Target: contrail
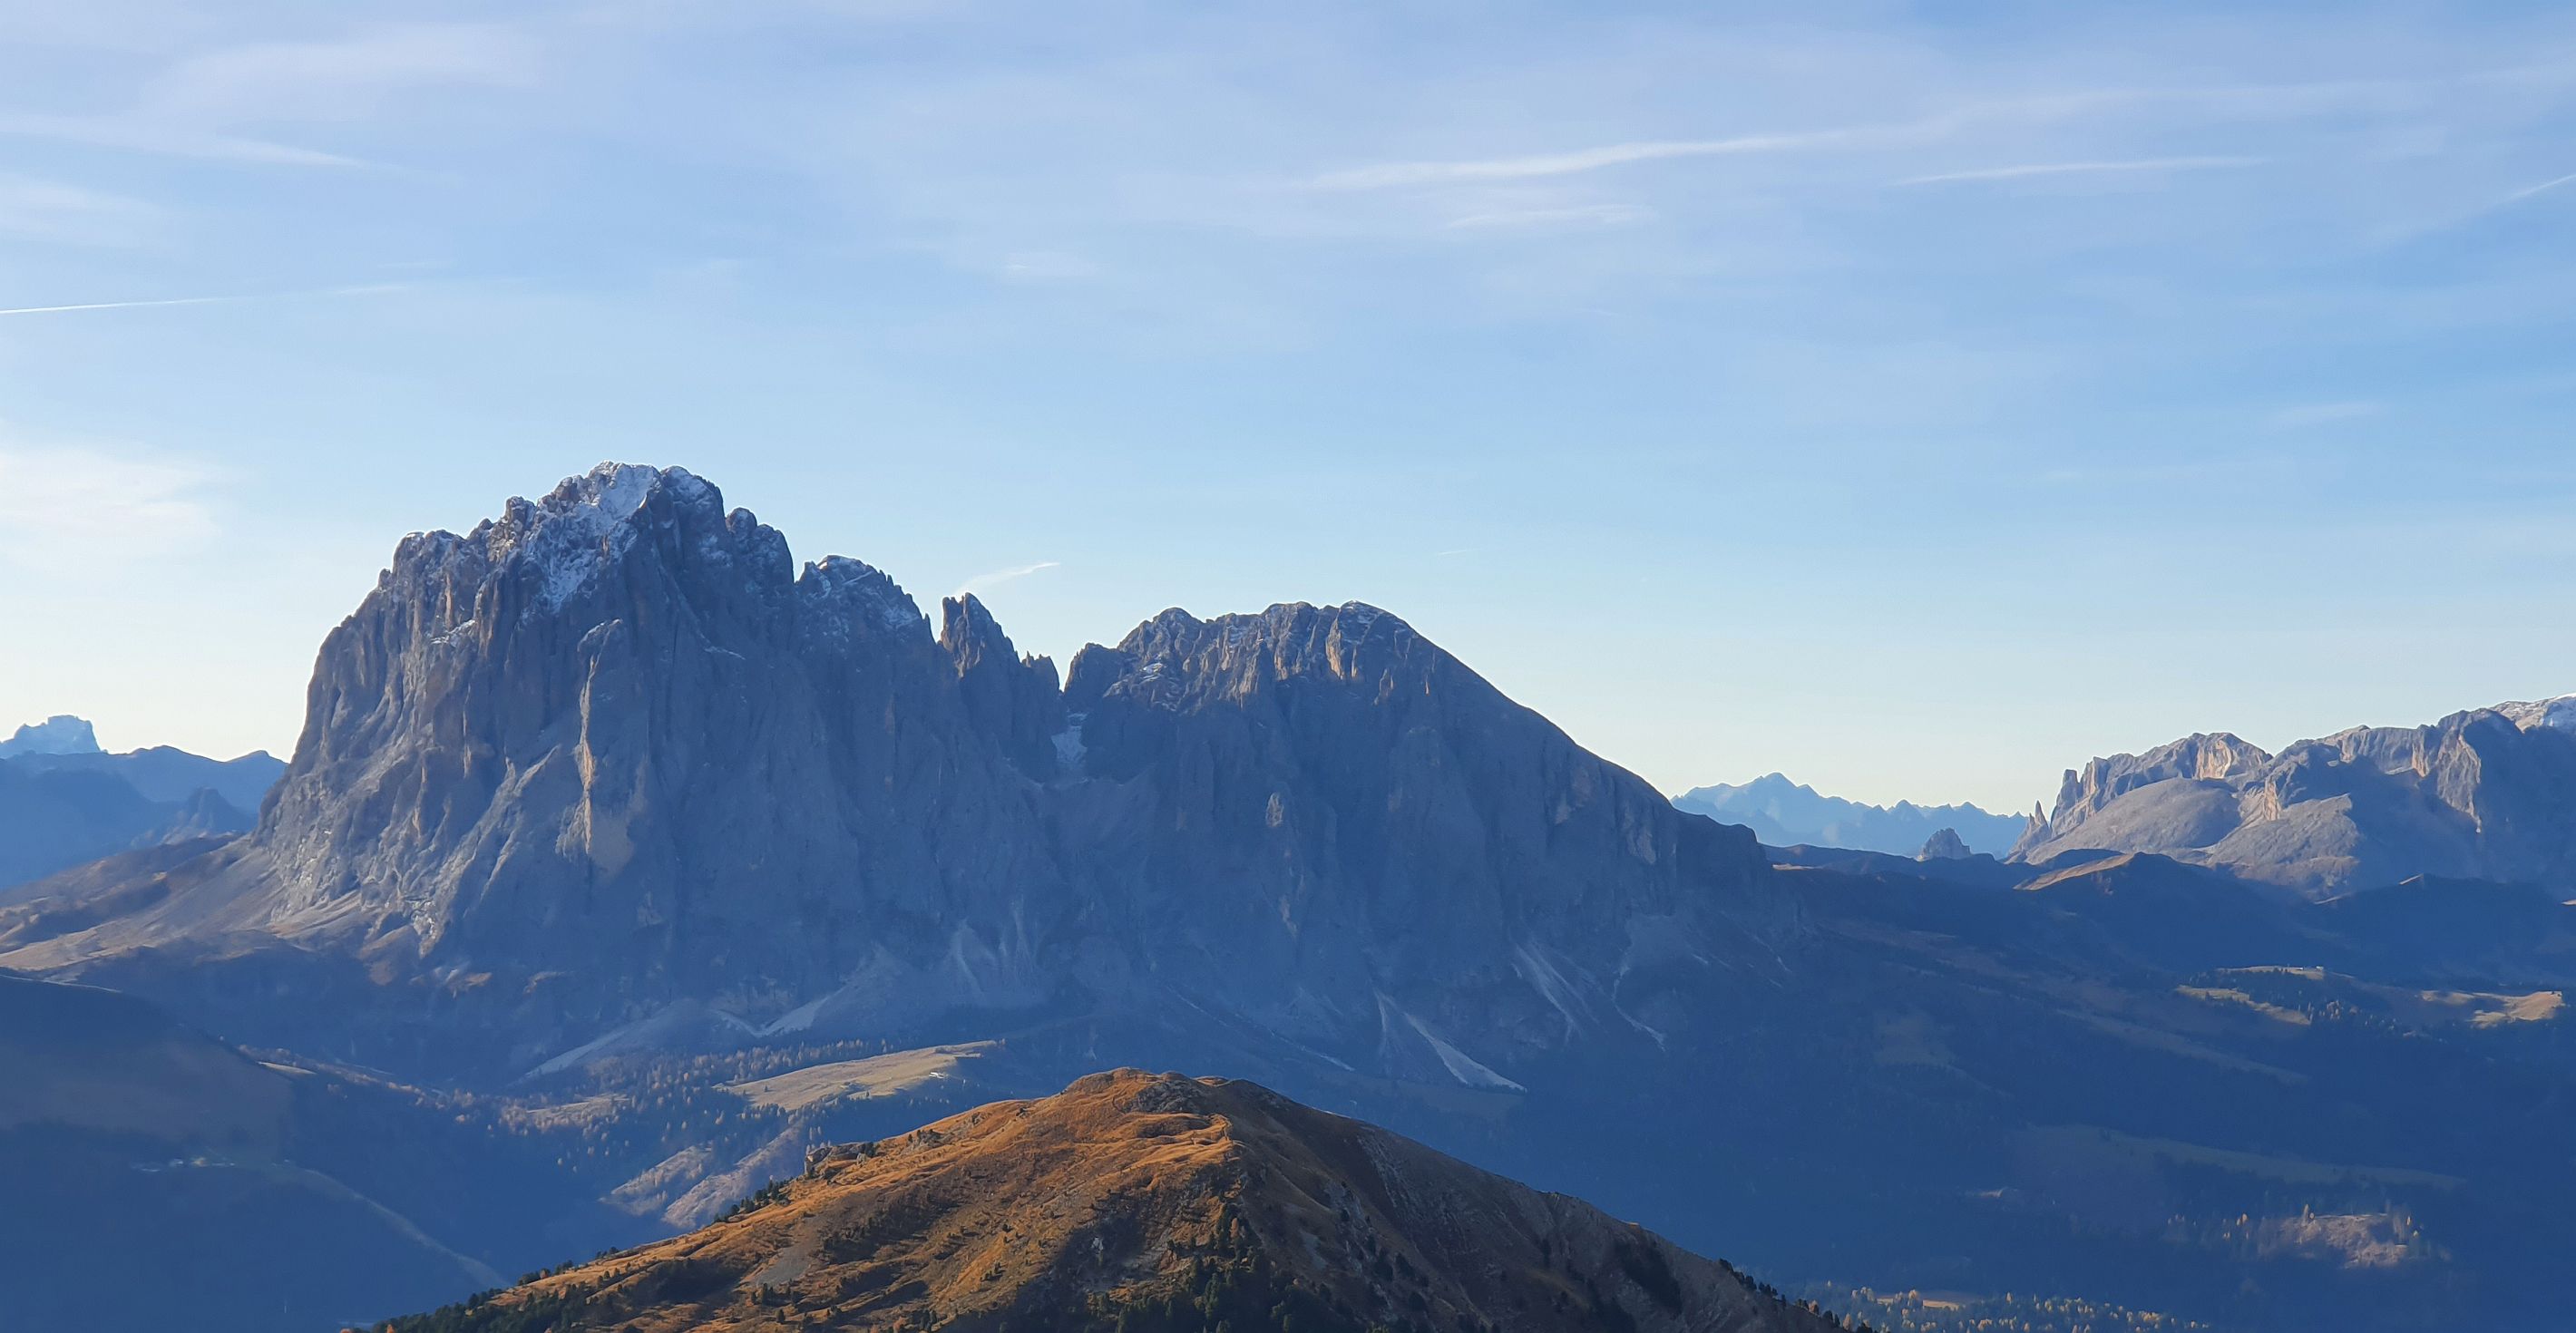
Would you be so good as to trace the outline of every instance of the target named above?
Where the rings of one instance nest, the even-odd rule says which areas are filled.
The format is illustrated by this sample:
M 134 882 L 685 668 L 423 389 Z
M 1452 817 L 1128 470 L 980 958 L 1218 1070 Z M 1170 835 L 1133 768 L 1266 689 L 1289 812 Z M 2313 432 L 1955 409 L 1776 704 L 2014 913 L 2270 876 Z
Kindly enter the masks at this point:
M 0 309 L 0 316 L 35 315 L 100 310 L 216 304 L 247 299 L 239 297 L 186 297 L 165 299 L 38 306 Z
M 266 301 L 383 295 L 410 289 L 408 284 L 375 284 L 338 287 L 309 291 L 254 295 L 206 296 L 0 308 L 0 317 L 38 315 L 92 311 L 245 303 Z
M 2497 207 L 2517 202 L 2576 182 L 2576 173 L 2572 173 L 2532 186 L 2518 190 L 2506 196 L 2498 203 Z
M 968 579 L 960 585 L 955 595 L 961 597 L 971 593 L 981 593 L 1001 584 L 1060 566 L 1060 561 L 1047 560 L 1012 568 L 979 574 Z
M 2236 156 L 2168 157 L 2164 158 L 2021 164 L 1918 176 L 1896 182 L 1906 186 L 1959 182 L 1996 181 L 2059 175 L 2181 171 L 2263 165 L 2265 159 Z

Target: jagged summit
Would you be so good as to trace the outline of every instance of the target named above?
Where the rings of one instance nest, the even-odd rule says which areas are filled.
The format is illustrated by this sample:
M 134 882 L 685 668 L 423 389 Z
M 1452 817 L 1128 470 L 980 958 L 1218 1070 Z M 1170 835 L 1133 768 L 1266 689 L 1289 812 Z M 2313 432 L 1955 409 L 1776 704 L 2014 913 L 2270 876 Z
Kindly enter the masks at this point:
M 1378 608 L 1354 601 L 1327 608 L 1301 602 L 1276 604 L 1259 613 L 1223 615 L 1204 620 L 1178 608 L 1167 609 L 1130 632 L 1115 648 L 1088 647 L 1075 658 L 1067 686 L 1069 708 L 1084 712 L 1111 690 L 1175 705 L 1207 695 L 1237 699 L 1259 692 L 1265 684 L 1310 675 L 1347 681 L 1375 678 L 1383 685 L 1401 675 L 1413 680 L 1442 675 L 1489 692 L 1491 688 L 1443 651 L 1421 639 L 1407 622 Z
M 2319 896 L 2386 885 L 2424 875 L 2562 884 L 2576 867 L 2576 732 L 2550 722 L 2546 703 L 2462 711 L 2423 727 L 2356 727 L 2269 753 L 2227 733 L 2197 734 L 2141 754 L 2100 758 L 2067 773 L 2055 807 L 2014 847 L 2013 858 L 2041 863 L 2068 851 L 2156 852 Z
M 411 534 L 398 546 L 393 562 L 380 580 L 379 590 L 451 615 L 448 630 L 489 623 L 497 612 L 520 618 L 581 611 L 571 604 L 600 592 L 601 582 L 623 572 L 631 579 L 646 565 L 672 570 L 730 567 L 748 581 L 782 584 L 790 573 L 785 539 L 744 510 L 725 513 L 720 490 L 682 469 L 606 463 L 564 481 L 538 500 L 512 497 L 497 518 L 487 519 L 462 536 L 445 530 Z
M 1055 780 L 1067 762 L 1070 748 L 1058 739 L 1069 736 L 1065 706 L 1053 660 L 1042 656 L 1022 657 L 979 599 L 969 593 L 943 600 L 939 647 L 951 658 L 966 711 L 982 731 L 996 739 L 1022 773 L 1040 782 Z
M 40 723 L 20 725 L 9 739 L 0 742 L 0 759 L 21 755 L 64 755 L 101 753 L 92 724 L 87 720 L 71 715 L 55 715 Z
M 545 1311 L 554 1330 L 720 1331 L 780 1327 L 1100 1330 L 1210 1328 L 1350 1333 L 1379 1329 L 1537 1333 L 1569 1329 L 1623 1329 L 1638 1333 L 1827 1333 L 1841 1324 L 1757 1291 L 1740 1274 L 1568 1197 L 1539 1193 L 1360 1122 L 1318 1112 L 1254 1084 L 1125 1070 L 1083 1078 L 1053 1097 L 985 1106 L 894 1139 L 817 1151 L 802 1176 L 764 1194 L 760 1205 L 689 1236 L 601 1258 L 435 1317 L 445 1329 L 512 1328 Z
M 2493 709 L 2526 730 L 2543 726 L 2566 730 L 2576 730 L 2576 693 L 2537 700 L 2510 702 L 2497 705 Z
M 871 627 L 899 634 L 926 634 L 928 622 L 915 601 L 889 574 L 861 560 L 835 555 L 807 564 L 796 584 L 799 600 L 814 612 L 807 625 L 810 633 L 846 637 L 853 627 Z

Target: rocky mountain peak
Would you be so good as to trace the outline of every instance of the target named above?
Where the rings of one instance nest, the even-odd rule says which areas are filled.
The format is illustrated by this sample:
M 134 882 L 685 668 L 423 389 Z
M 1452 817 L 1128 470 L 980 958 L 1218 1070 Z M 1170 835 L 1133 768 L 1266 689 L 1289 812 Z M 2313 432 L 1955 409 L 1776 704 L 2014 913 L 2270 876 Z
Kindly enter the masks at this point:
M 2021 857 L 2094 815 L 2129 791 L 2170 781 L 2225 785 L 2249 777 L 2271 763 L 2274 756 L 2228 732 L 2195 734 L 2139 754 L 2123 754 L 2092 759 L 2081 770 L 2066 770 L 2057 800 L 2044 825 L 2028 829 L 2010 854 Z
M 73 715 L 55 715 L 40 723 L 21 725 L 8 740 L 0 742 L 0 758 L 31 754 L 46 755 L 96 754 L 101 752 L 91 723 Z
M 689 528 L 703 554 L 721 560 L 731 554 L 723 543 L 707 541 L 725 524 L 719 491 L 682 469 L 660 469 L 642 465 L 603 463 L 585 474 L 567 479 L 540 500 L 512 497 L 501 516 L 475 529 L 494 564 L 516 560 L 538 576 L 541 605 L 559 608 L 598 573 L 651 531 Z
M 942 628 L 938 644 L 952 662 L 967 711 L 981 730 L 998 738 L 1014 763 L 1028 776 L 1039 781 L 1052 781 L 1067 757 L 1056 739 L 1066 731 L 1066 708 L 1053 662 L 1042 656 L 1022 658 L 984 605 L 970 592 L 942 601 Z
M 1406 688 L 1420 693 L 1433 678 L 1468 674 L 1448 654 L 1425 641 L 1404 620 L 1366 603 L 1351 602 L 1330 608 L 1301 603 L 1276 604 L 1259 613 L 1226 615 L 1204 620 L 1177 608 L 1166 610 L 1133 630 L 1113 649 L 1092 648 L 1077 656 L 1067 690 L 1070 709 L 1082 713 L 1111 692 L 1176 708 L 1212 698 L 1245 698 L 1301 677 L 1370 683 L 1382 697 Z
M 1931 835 L 1917 855 L 1917 861 L 1949 860 L 1965 859 L 1974 854 L 1955 829 L 1944 827 Z
M 2497 705 L 2492 709 L 2526 730 L 2539 727 L 2576 731 L 2576 693 L 2538 700 L 2510 702 Z
M 557 619 L 585 628 L 604 623 L 640 604 L 667 604 L 698 616 L 771 615 L 786 596 L 791 568 L 785 539 L 746 510 L 725 511 L 719 489 L 680 468 L 604 463 L 534 500 L 513 496 L 498 515 L 462 535 L 437 530 L 405 537 L 378 585 L 387 606 L 403 608 L 407 631 L 457 641 L 490 643 L 510 626 Z
M 916 603 L 889 574 L 863 561 L 843 556 L 829 556 L 807 565 L 795 584 L 810 630 L 828 637 L 844 637 L 854 632 L 878 631 L 927 638 L 928 621 Z

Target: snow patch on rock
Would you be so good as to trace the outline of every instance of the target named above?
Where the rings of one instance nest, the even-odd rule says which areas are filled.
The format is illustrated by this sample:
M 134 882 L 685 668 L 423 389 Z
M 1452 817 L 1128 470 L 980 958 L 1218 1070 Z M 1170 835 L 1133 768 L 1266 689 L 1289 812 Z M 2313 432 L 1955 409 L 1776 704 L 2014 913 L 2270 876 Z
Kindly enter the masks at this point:
M 2576 730 L 2576 693 L 2539 700 L 2511 702 L 2496 705 L 2493 710 L 2507 718 L 2526 731 L 2544 727 L 2562 730 Z

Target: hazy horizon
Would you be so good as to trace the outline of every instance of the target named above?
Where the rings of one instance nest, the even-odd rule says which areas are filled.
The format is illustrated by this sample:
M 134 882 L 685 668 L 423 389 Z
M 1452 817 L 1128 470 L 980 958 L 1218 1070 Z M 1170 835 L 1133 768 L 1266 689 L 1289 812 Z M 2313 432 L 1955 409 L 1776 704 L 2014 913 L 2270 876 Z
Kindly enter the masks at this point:
M 752 15 L 721 6 L 281 7 L 232 16 L 146 1 L 78 9 L 1 1 L 0 620 L 44 647 L 0 660 L 0 726 L 77 712 L 112 746 L 291 750 L 314 651 L 411 529 L 461 529 L 606 457 L 688 466 L 786 533 L 800 560 L 845 553 L 885 568 L 922 602 L 975 585 L 1023 650 L 1065 658 L 1174 604 L 1206 616 L 1291 600 L 1384 605 L 1590 747 L 1669 791 L 1779 771 L 1832 796 L 2025 811 L 2084 759 L 2225 729 L 2261 745 L 2575 690 L 2568 453 L 2576 15 L 2530 5 L 2461 18 L 2390 5 L 2245 14 L 2210 4 L 2128 15 L 1974 6 L 1933 18 L 1876 5 L 1594 9 L 1317 6 L 1286 14 L 1192 8 L 799 4 Z

